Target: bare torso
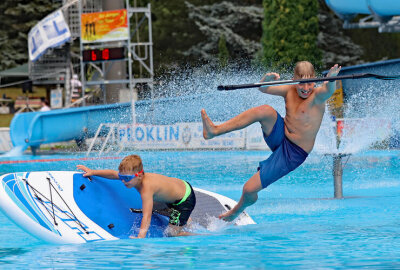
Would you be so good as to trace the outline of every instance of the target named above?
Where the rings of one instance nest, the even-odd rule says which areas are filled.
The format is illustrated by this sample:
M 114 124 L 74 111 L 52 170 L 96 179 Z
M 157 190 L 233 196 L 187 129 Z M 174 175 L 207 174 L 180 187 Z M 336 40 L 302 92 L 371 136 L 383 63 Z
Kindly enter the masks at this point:
M 180 179 L 153 173 L 145 173 L 145 176 L 143 180 L 141 185 L 137 187 L 137 188 L 140 193 L 143 187 L 147 187 L 153 191 L 153 200 L 157 202 L 166 203 L 173 203 L 178 200 L 180 200 L 184 197 L 186 190 L 186 186 L 184 182 Z
M 294 143 L 299 146 L 304 150 L 309 153 L 313 148 L 316 136 L 320 127 L 325 109 L 325 103 L 321 103 L 319 104 L 315 102 L 315 91 L 306 99 L 302 99 L 298 94 L 295 87 L 291 86 L 289 91 L 288 91 L 285 99 L 286 115 L 284 120 L 285 124 L 285 135 Z

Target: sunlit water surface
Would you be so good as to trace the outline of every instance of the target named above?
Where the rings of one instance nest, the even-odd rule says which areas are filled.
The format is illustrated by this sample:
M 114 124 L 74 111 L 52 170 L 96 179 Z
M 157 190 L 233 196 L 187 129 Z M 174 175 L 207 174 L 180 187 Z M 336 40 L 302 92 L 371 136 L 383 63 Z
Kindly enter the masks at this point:
M 109 241 L 77 245 L 50 245 L 34 238 L 9 221 L 4 215 L 0 213 L 0 268 L 119 268 L 156 269 L 160 268 L 175 269 L 187 268 L 206 269 L 237 269 L 296 268 L 300 269 L 379 268 L 391 269 L 400 268 L 400 151 L 367 151 L 351 156 L 345 166 L 343 179 L 344 199 L 337 200 L 333 199 L 332 159 L 328 157 L 312 154 L 302 166 L 260 193 L 259 201 L 247 210 L 257 224 L 245 226 L 232 226 L 218 220 L 207 234 L 189 237 Z M 208 152 L 137 152 L 142 156 L 146 171 L 160 173 L 188 180 L 193 186 L 216 192 L 237 200 L 240 196 L 243 183 L 255 172 L 259 162 L 267 157 L 271 152 L 253 151 L 212 151 Z M 75 166 L 83 161 L 55 161 L 0 165 L 0 174 L 19 171 L 60 170 L 75 170 Z M 83 163 L 92 168 L 117 168 L 121 159 L 111 160 L 92 160 Z M 35 157 L 41 159 L 80 158 L 84 155 L 54 155 Z M 33 159 L 29 155 L 18 159 Z

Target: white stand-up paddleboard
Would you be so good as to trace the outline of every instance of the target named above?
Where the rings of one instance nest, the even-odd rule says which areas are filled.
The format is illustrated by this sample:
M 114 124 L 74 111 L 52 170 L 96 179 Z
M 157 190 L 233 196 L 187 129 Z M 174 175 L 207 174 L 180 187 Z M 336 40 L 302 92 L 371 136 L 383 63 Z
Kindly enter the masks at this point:
M 0 209 L 13 221 L 22 228 L 37 238 L 53 243 L 83 243 L 93 241 L 122 239 L 137 235 L 139 230 L 142 216 L 140 212 L 142 205 L 140 194 L 133 188 L 128 190 L 122 182 L 98 177 L 85 178 L 81 172 L 61 171 L 44 171 L 42 172 L 24 172 L 7 174 L 0 177 Z M 211 192 L 194 188 L 196 195 L 196 206 L 191 215 L 192 222 L 207 228 L 211 221 L 234 206 L 236 202 L 230 198 Z M 168 225 L 169 218 L 154 211 L 147 237 L 164 237 L 164 231 Z M 255 223 L 246 213 L 242 213 L 233 223 L 237 225 L 246 225 Z

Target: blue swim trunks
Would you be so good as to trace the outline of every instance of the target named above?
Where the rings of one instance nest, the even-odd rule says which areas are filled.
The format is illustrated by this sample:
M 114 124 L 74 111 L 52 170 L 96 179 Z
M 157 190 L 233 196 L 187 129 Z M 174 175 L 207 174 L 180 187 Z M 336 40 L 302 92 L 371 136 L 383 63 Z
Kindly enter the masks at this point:
M 307 157 L 308 153 L 285 137 L 284 120 L 277 111 L 277 120 L 268 138 L 263 132 L 265 142 L 273 152 L 269 157 L 269 158 L 259 163 L 259 168 L 262 188 L 266 188 L 266 187 L 295 169 L 303 163 Z

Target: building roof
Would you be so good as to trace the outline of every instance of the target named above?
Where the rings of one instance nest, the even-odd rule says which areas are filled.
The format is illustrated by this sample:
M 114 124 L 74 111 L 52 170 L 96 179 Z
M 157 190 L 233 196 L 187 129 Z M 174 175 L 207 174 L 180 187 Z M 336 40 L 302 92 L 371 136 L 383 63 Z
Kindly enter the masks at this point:
M 29 75 L 29 67 L 28 63 L 21 65 L 13 68 L 1 71 L 0 72 L 0 76 L 1 78 L 14 77 L 28 77 Z

